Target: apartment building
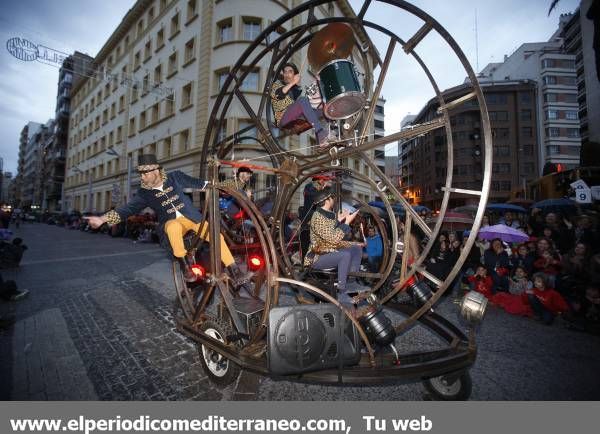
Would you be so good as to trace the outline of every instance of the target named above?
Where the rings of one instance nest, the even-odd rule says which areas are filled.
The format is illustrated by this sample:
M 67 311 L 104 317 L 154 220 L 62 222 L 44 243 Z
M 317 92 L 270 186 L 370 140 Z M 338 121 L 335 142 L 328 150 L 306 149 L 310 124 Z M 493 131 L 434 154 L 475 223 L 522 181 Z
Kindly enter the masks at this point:
M 594 24 L 592 18 L 592 0 L 582 0 L 579 7 L 572 15 L 570 19 L 565 25 L 563 35 L 565 39 L 566 51 L 575 56 L 575 61 L 578 109 L 579 113 L 581 142 L 581 166 L 600 166 L 600 71 L 597 58 L 600 53 L 594 49 Z
M 15 180 L 15 196 L 17 200 L 16 206 L 24 206 L 33 204 L 33 195 L 34 189 L 33 185 L 35 178 L 35 169 L 38 165 L 37 159 L 39 155 L 38 151 L 39 143 L 44 126 L 36 122 L 28 122 L 21 131 L 19 143 L 18 174 Z
M 178 169 L 196 177 L 200 172 L 200 152 L 208 127 L 208 120 L 215 101 L 232 67 L 249 44 L 269 25 L 300 2 L 293 0 L 280 1 L 258 0 L 138 0 L 93 60 L 98 72 L 95 79 L 84 79 L 73 86 L 64 193 L 69 209 L 102 211 L 126 201 L 129 187 L 135 193 L 140 181 L 135 175 L 129 180 L 128 165 L 135 165 L 139 154 L 155 153 L 166 170 Z M 256 141 L 258 134 L 239 101 L 234 100 L 227 113 L 226 121 L 219 131 L 219 137 L 226 137 L 247 127 L 252 127 L 243 135 L 249 137 L 235 144 L 235 159 L 264 156 L 264 150 Z M 258 107 L 268 70 L 269 59 L 265 59 L 249 72 L 241 86 L 244 96 L 253 108 Z M 316 13 L 321 16 L 353 14 L 348 2 L 339 0 L 337 6 L 318 7 Z M 315 143 L 312 133 L 287 138 L 285 146 L 290 149 L 306 148 Z M 255 173 L 255 189 L 260 190 L 276 181 L 273 176 L 262 173 Z M 372 197 L 365 183 L 355 182 L 351 189 L 366 198 Z M 299 66 L 303 63 L 305 49 L 292 58 Z M 368 167 L 357 161 L 352 165 L 369 176 Z M 297 16 L 291 21 L 295 27 L 307 17 Z M 277 29 L 278 34 L 291 29 Z M 227 176 L 230 169 L 223 169 Z
M 493 140 L 493 172 L 489 202 L 505 201 L 524 188 L 527 183 L 537 178 L 538 169 L 537 156 L 538 141 L 537 136 L 536 84 L 529 80 L 495 83 L 483 83 L 482 88 L 490 117 Z M 434 210 L 439 209 L 443 196 L 442 188 L 445 184 L 448 167 L 447 140 L 445 129 L 439 129 L 401 144 L 402 159 L 400 172 L 402 191 L 410 203 L 424 205 Z M 454 165 L 452 187 L 481 191 L 483 176 L 483 143 L 481 119 L 477 100 L 470 100 L 451 111 L 451 118 Z M 438 100 L 434 98 L 430 100 L 412 122 L 419 124 L 437 117 Z M 469 85 L 461 85 L 443 92 L 445 101 L 451 101 L 467 94 L 471 89 Z M 449 204 L 450 208 L 467 204 L 473 200 L 472 196 L 453 194 Z
M 549 40 L 545 42 L 522 44 L 511 56 L 505 56 L 504 62 L 488 64 L 478 76 L 480 83 L 490 82 L 497 83 L 507 80 L 531 80 L 537 83 L 538 136 L 542 145 L 539 149 L 538 162 L 539 176 L 546 163 L 559 163 L 566 169 L 578 167 L 581 143 L 580 135 L 579 108 L 577 98 L 578 91 L 576 79 L 575 56 L 566 51 L 563 35 L 563 29 L 572 14 L 565 14 L 560 16 L 559 27 Z

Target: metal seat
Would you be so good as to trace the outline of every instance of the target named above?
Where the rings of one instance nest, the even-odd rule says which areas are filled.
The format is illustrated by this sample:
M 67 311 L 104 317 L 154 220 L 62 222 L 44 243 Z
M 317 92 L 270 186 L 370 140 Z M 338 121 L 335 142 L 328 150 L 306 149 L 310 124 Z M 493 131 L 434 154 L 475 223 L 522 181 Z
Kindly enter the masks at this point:
M 283 133 L 280 137 L 292 135 L 298 135 L 305 131 L 306 131 L 312 128 L 312 126 L 306 119 L 302 118 L 298 118 L 291 121 L 286 124 L 279 127 Z
M 311 267 L 306 270 L 306 277 L 315 281 L 319 283 L 318 287 L 323 287 L 328 294 L 334 298 L 337 298 L 337 282 L 338 276 L 337 271 L 337 267 L 322 269 L 318 269 Z

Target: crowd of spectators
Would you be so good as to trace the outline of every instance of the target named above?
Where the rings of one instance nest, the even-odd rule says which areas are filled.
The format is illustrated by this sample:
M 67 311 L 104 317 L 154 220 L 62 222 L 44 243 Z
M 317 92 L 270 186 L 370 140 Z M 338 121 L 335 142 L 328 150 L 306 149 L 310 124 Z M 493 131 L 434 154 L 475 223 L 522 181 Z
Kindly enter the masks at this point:
M 558 316 L 566 327 L 600 334 L 600 254 L 598 222 L 594 215 L 561 213 L 554 210 L 546 212 L 534 208 L 529 215 L 518 216 L 509 211 L 501 216 L 486 215 L 482 227 L 494 224 L 504 224 L 525 233 L 530 240 L 519 243 L 507 243 L 498 238 L 490 240 L 477 239 L 453 285 L 453 289 L 474 290 L 486 296 L 492 304 L 500 307 L 512 314 L 530 316 L 546 324 L 552 324 Z M 453 267 L 464 245 L 466 238 L 461 232 L 447 231 L 440 234 L 427 260 L 427 270 L 440 279 L 445 279 Z

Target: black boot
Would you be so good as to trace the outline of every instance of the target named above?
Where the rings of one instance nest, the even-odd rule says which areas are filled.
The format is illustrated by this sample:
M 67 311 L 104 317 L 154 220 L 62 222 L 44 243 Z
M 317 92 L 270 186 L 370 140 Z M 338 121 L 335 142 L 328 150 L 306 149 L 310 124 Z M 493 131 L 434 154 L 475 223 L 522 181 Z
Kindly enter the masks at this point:
M 235 263 L 225 268 L 229 271 L 229 275 L 232 280 L 233 287 L 238 287 L 249 283 L 254 274 L 255 273 L 249 272 L 243 273 Z
M 186 282 L 195 282 L 197 279 L 197 277 L 193 271 L 192 272 L 191 266 L 188 261 L 186 257 L 182 258 L 177 258 L 183 275 L 183 277 Z

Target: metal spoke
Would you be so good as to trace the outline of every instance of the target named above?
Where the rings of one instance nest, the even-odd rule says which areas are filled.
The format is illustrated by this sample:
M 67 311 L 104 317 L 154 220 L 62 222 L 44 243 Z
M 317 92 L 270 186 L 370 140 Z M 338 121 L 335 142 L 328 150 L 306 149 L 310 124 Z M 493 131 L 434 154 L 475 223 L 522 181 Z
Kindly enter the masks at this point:
M 447 111 L 452 109 L 464 103 L 469 100 L 473 99 L 477 96 L 475 92 L 470 92 L 462 97 L 458 98 L 457 99 L 442 105 L 437 109 L 437 113 L 440 114 L 444 111 Z
M 406 54 L 410 54 L 422 39 L 431 31 L 433 27 L 431 22 L 427 21 L 404 45 L 403 48 Z
M 377 84 L 374 90 L 368 112 L 367 113 L 363 120 L 363 127 L 361 132 L 359 141 L 360 145 L 366 142 L 366 135 L 371 123 L 377 101 L 387 74 L 388 69 L 394 50 L 396 42 L 394 39 L 391 39 L 388 45 L 385 58 L 383 62 Z
M 447 191 L 451 193 L 457 193 L 466 194 L 470 195 L 481 196 L 482 192 L 478 190 L 473 190 L 457 188 L 447 187 L 442 187 L 442 191 Z

